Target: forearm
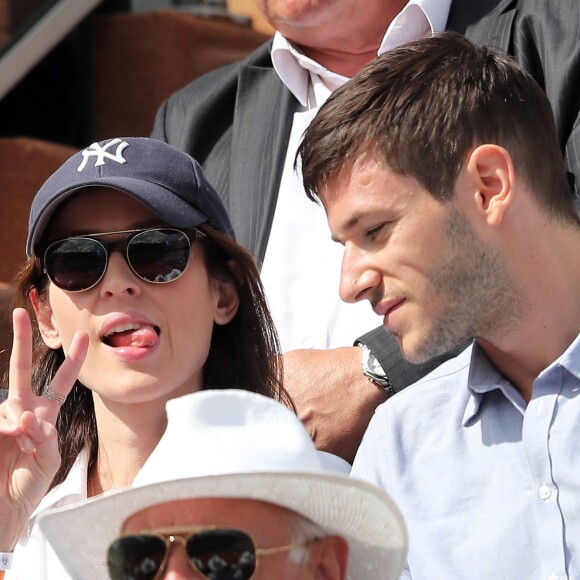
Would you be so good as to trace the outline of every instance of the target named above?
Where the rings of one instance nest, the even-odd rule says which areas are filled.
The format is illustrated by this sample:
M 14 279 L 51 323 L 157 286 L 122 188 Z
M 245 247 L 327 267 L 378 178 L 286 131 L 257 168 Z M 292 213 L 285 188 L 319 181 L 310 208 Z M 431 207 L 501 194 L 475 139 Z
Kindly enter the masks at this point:
M 2 513 L 0 516 L 0 522 L 2 522 L 0 529 L 0 552 L 12 552 L 23 534 L 29 519 L 26 515 L 23 517 L 13 513 L 8 514 Z
M 377 406 L 386 400 L 388 396 L 384 389 L 371 382 L 363 375 L 361 365 L 361 350 L 357 347 L 347 347 L 329 350 L 296 350 L 284 354 L 284 368 L 285 386 L 293 399 L 300 417 L 308 429 L 318 449 L 332 453 L 341 457 L 351 464 L 367 426 Z
M 10 517 L 6 518 L 3 513 L 0 517 L 2 524 L 0 528 L 0 580 L 4 579 L 4 570 L 10 570 L 12 561 L 12 554 L 17 543 L 25 528 L 26 522 L 22 525 L 16 521 L 16 518 Z

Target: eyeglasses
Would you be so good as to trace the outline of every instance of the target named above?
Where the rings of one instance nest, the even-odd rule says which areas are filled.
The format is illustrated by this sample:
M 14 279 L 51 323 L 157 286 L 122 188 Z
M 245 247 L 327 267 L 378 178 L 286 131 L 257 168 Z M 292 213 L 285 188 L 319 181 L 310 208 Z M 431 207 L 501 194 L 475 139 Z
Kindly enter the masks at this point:
M 70 292 L 79 292 L 87 290 L 99 284 L 106 271 L 111 251 L 118 251 L 122 253 L 133 272 L 142 280 L 153 283 L 167 283 L 181 277 L 189 262 L 192 242 L 190 235 L 195 235 L 193 242 L 205 234 L 195 229 L 190 230 L 189 234 L 182 230 L 170 228 L 158 228 L 154 229 L 128 230 L 71 237 L 51 243 L 44 252 L 43 269 L 53 283 L 60 288 Z M 99 239 L 105 236 L 124 235 L 123 239 L 114 241 Z
M 266 549 L 258 548 L 249 534 L 241 530 L 222 528 L 198 528 L 192 529 L 159 530 L 120 537 L 111 544 L 108 550 L 107 564 L 111 580 L 156 580 L 160 578 L 168 562 L 171 546 L 175 542 L 179 542 L 184 546 L 190 566 L 203 577 L 212 580 L 247 580 L 252 578 L 257 568 L 257 558 L 306 546 L 309 542 Z

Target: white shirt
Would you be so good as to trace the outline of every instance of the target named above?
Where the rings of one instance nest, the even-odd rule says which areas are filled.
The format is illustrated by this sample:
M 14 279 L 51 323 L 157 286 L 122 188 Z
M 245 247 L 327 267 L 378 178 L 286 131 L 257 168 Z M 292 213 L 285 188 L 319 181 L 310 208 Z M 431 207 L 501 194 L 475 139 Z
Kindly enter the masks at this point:
M 81 453 L 73 465 L 65 480 L 47 493 L 31 516 L 26 529 L 15 549 L 11 569 L 5 572 L 5 580 L 67 580 L 71 578 L 41 532 L 37 523 L 39 515 L 50 509 L 71 504 L 87 498 L 87 479 L 88 457 L 86 453 Z
M 272 58 L 275 69 L 281 80 L 296 97 L 300 105 L 294 116 L 278 198 L 261 274 L 269 304 L 280 338 L 283 351 L 305 348 L 326 349 L 352 345 L 356 338 L 382 324 L 381 320 L 366 303 L 348 304 L 341 302 L 338 293 L 342 255 L 342 248 L 332 241 L 324 209 L 307 198 L 300 177 L 294 170 L 294 160 L 303 133 L 320 107 L 334 90 L 349 79 L 325 68 L 303 54 L 280 34 L 276 32 L 272 48 Z M 380 54 L 403 43 L 444 30 L 451 0 L 411 0 L 396 17 L 388 28 L 378 52 Z

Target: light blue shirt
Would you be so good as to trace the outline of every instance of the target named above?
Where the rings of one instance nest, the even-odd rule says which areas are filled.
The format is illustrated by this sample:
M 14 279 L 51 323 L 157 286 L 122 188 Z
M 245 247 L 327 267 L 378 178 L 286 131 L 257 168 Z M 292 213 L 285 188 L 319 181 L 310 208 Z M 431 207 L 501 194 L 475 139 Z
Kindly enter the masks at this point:
M 399 505 L 408 525 L 410 539 L 407 578 L 434 580 L 540 579 L 547 580 L 580 579 L 580 335 L 563 355 L 540 374 L 534 382 L 532 399 L 527 405 L 517 390 L 503 377 L 476 344 L 378 408 L 365 435 L 351 471 L 352 476 L 369 481 L 385 489 Z

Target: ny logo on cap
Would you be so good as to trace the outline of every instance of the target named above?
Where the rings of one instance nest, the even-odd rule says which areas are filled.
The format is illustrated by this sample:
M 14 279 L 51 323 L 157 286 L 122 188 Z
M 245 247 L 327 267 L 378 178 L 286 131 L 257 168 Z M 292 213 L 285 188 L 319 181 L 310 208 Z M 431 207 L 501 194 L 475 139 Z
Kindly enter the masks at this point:
M 123 164 L 127 162 L 122 155 L 125 148 L 129 146 L 127 142 L 117 138 L 116 138 L 102 146 L 101 146 L 96 142 L 86 149 L 82 151 L 83 160 L 76 171 L 82 172 L 85 168 L 90 157 L 96 157 L 95 167 L 97 167 L 105 164 L 105 158 L 118 162 L 119 164 Z M 114 155 L 108 151 L 109 148 L 114 146 L 117 145 Z

